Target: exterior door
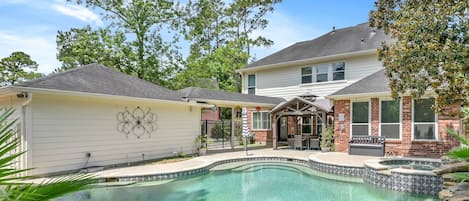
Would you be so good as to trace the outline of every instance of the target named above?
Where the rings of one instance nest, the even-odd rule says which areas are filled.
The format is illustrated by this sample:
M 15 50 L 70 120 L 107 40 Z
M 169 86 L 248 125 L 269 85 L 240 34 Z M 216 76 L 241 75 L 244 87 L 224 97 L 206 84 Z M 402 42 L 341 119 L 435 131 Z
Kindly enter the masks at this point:
M 281 117 L 279 121 L 280 121 L 279 134 L 278 140 L 281 141 L 287 141 L 288 135 L 288 117 Z

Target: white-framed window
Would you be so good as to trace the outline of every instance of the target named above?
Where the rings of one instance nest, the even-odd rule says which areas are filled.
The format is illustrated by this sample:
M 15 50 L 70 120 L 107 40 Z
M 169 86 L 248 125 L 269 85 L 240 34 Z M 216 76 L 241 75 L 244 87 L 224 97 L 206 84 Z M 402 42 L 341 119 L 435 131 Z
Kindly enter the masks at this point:
M 345 66 L 346 66 L 345 62 L 336 62 L 334 63 L 325 63 L 316 65 L 313 67 L 309 66 L 301 68 L 301 84 L 306 84 L 315 82 L 320 83 L 318 82 L 323 82 L 336 81 L 345 80 Z
M 336 81 L 337 80 L 344 80 L 345 78 L 345 62 L 337 62 L 332 64 L 332 72 L 333 76 L 332 80 Z
M 327 64 L 322 64 L 317 66 L 316 67 L 316 82 L 327 82 L 328 80 L 329 65 Z
M 311 127 L 312 129 L 312 125 L 311 116 L 303 116 L 302 119 L 302 134 L 311 134 L 312 132 Z
M 256 86 L 256 76 L 255 74 L 251 74 L 249 75 L 248 76 L 248 94 L 255 94 Z
M 413 100 L 413 112 L 412 116 L 413 122 L 413 140 L 437 140 L 436 132 L 437 128 L 436 119 L 437 121 L 437 114 L 433 111 L 432 107 L 435 101 L 432 97 L 427 99 Z
M 317 115 L 316 118 L 316 134 L 318 135 L 322 135 L 322 125 L 323 121 L 321 116 Z
M 312 83 L 312 67 L 304 67 L 302 68 L 301 69 L 301 83 L 303 84 L 308 83 Z
M 370 106 L 369 101 L 361 101 L 359 102 L 352 102 L 351 111 L 351 132 L 352 136 L 368 136 L 370 133 Z
M 380 136 L 383 136 L 387 138 L 385 139 L 400 139 L 401 133 L 401 105 L 400 100 L 380 100 L 380 129 L 379 127 Z
M 270 129 L 270 113 L 268 112 L 253 112 L 252 115 L 252 129 L 255 130 L 263 130 Z

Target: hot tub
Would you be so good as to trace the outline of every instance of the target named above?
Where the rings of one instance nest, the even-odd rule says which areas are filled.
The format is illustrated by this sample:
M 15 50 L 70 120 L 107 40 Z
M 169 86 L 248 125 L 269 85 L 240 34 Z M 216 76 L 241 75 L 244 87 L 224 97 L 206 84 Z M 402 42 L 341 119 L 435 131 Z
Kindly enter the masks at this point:
M 364 181 L 371 184 L 385 188 L 400 191 L 417 193 L 418 194 L 430 194 L 435 195 L 442 189 L 443 183 L 443 179 L 432 171 L 441 167 L 441 160 L 437 159 L 411 158 L 380 158 L 378 159 L 371 159 L 365 162 L 365 170 Z
M 427 171 L 431 171 L 435 169 L 437 169 L 441 166 L 441 162 L 433 159 L 413 159 L 399 158 L 397 159 L 386 159 L 382 161 L 378 162 L 382 165 L 387 166 L 391 169 L 399 168 L 417 170 Z

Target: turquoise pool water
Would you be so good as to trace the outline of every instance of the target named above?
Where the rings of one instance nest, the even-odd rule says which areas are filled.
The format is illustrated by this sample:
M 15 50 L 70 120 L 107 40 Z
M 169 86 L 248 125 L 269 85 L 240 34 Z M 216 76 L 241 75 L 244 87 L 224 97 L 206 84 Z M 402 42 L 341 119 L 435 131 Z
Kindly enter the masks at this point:
M 391 201 L 436 200 L 435 198 L 385 190 L 365 184 L 356 179 L 339 178 L 331 179 L 323 178 L 321 174 L 307 167 L 284 163 L 251 163 L 247 164 L 236 164 L 229 166 L 219 167 L 205 175 L 195 177 L 179 179 L 167 182 L 140 183 L 131 186 L 98 188 L 80 192 L 58 200 L 102 201 L 100 200 L 125 201 L 148 201 L 152 200 L 171 201 L 262 201 L 268 200 L 275 201 L 287 200 L 292 201 L 300 201 L 304 200 L 319 201 L 377 201 L 381 200 Z

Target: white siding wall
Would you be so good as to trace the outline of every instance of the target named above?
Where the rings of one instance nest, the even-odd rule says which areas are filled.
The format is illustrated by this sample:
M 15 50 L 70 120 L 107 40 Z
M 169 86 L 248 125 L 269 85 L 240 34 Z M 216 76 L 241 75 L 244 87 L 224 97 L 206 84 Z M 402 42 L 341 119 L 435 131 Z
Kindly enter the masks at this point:
M 263 70 L 255 72 L 256 76 L 256 95 L 262 95 L 276 97 L 280 97 L 288 99 L 309 92 L 322 97 L 326 96 L 355 82 L 383 68 L 382 64 L 378 61 L 376 53 L 372 55 L 364 56 L 318 63 L 314 63 L 307 65 L 292 67 L 277 68 L 269 70 Z M 345 72 L 345 81 L 326 82 L 307 84 L 301 84 L 301 67 L 314 66 L 317 64 L 326 63 L 332 63 L 337 61 L 343 61 L 346 63 Z M 253 73 L 245 73 L 243 86 L 247 86 L 247 75 Z M 247 89 L 243 88 L 243 92 L 247 94 Z
M 33 175 L 83 168 L 87 158 L 85 153 L 90 152 L 91 157 L 87 166 L 101 166 L 138 161 L 142 160 L 142 154 L 148 159 L 174 156 L 174 152 L 184 151 L 186 153 L 192 153 L 194 149 L 193 141 L 200 132 L 200 108 L 193 108 L 183 105 L 160 103 L 116 101 L 108 99 L 83 98 L 34 94 L 30 107 L 32 111 L 32 126 L 33 144 L 31 148 L 32 156 Z M 130 134 L 127 139 L 126 135 L 117 131 L 117 114 L 127 108 L 131 111 L 138 106 L 144 109 L 149 108 L 158 115 L 158 130 L 151 134 L 151 138 L 144 137 L 139 139 Z

